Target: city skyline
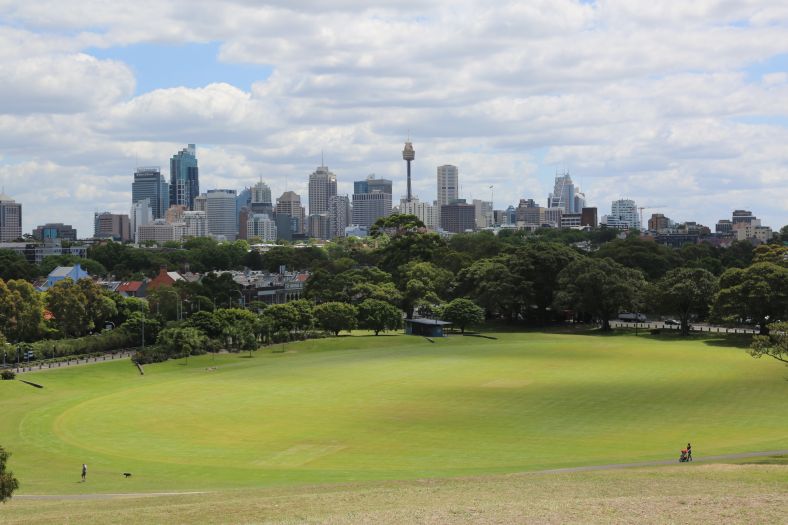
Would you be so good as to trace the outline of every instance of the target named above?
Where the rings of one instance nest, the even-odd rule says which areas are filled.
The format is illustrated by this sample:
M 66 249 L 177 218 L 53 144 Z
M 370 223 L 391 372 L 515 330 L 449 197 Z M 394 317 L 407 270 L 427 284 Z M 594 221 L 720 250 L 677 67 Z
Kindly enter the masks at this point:
M 644 206 L 669 203 L 662 212 L 674 218 L 712 224 L 731 209 L 753 209 L 773 227 L 788 223 L 788 78 L 788 15 L 767 1 L 736 5 L 708 1 L 683 4 L 559 1 L 538 6 L 501 2 L 492 9 L 482 3 L 408 2 L 389 7 L 381 3 L 256 5 L 228 2 L 217 11 L 174 1 L 123 7 L 83 3 L 11 2 L 0 8 L 0 68 L 7 73 L 0 94 L 0 181 L 6 194 L 25 205 L 23 231 L 48 222 L 68 222 L 80 231 L 90 231 L 93 212 L 129 213 L 129 175 L 140 166 L 159 166 L 168 180 L 168 160 L 186 144 L 198 144 L 200 188 L 245 188 L 263 177 L 275 196 L 289 189 L 307 197 L 306 175 L 320 165 L 321 150 L 339 181 L 337 195 L 352 195 L 352 182 L 372 173 L 394 181 L 393 202 L 407 193 L 402 144 L 411 139 L 418 154 L 412 163 L 413 193 L 422 203 L 435 200 L 435 168 L 449 163 L 460 168 L 460 199 L 488 199 L 490 184 L 496 188 L 496 210 L 532 197 L 544 205 L 556 172 L 569 171 L 589 202 L 603 210 L 614 200 L 627 197 Z

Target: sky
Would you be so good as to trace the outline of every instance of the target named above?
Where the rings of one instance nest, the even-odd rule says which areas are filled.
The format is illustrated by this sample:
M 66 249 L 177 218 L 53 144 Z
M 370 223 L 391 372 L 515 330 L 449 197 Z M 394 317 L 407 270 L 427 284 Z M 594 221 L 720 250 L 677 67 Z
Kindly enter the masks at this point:
M 567 170 L 602 216 L 615 198 L 632 198 L 649 213 L 663 213 L 675 221 L 693 220 L 711 226 L 734 209 L 748 209 L 773 229 L 788 224 L 788 5 L 784 1 L 706 0 L 683 2 L 653 0 L 401 1 L 234 0 L 219 3 L 202 1 L 0 0 L 0 181 L 6 193 L 23 204 L 24 232 L 46 222 L 73 223 L 81 236 L 91 236 L 94 211 L 129 212 L 134 167 L 158 165 L 169 180 L 169 157 L 189 143 L 197 144 L 201 189 L 246 187 L 263 178 L 277 197 L 288 188 L 306 197 L 307 178 L 321 160 L 337 175 L 340 194 L 352 194 L 352 183 L 372 173 L 394 180 L 394 202 L 405 192 L 405 166 L 400 153 L 409 135 L 415 149 L 413 192 L 423 200 L 434 200 L 436 166 L 450 163 L 459 167 L 461 198 L 493 199 L 496 210 L 530 197 L 544 206 L 556 172 Z

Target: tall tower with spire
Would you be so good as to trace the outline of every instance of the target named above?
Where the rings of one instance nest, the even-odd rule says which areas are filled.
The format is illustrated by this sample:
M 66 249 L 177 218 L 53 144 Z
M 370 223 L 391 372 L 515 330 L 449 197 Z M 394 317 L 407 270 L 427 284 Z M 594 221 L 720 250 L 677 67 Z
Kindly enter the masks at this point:
M 411 143 L 408 136 L 408 139 L 405 143 L 402 155 L 407 164 L 407 202 L 412 202 L 411 179 L 411 161 L 415 159 L 415 152 Z

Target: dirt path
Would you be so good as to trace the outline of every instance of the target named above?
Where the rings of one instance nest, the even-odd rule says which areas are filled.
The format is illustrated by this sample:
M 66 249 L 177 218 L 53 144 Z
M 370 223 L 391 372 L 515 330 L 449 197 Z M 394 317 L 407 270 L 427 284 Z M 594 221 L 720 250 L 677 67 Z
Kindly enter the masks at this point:
M 192 491 L 190 492 L 169 492 L 97 494 L 47 495 L 16 495 L 13 499 L 26 500 L 97 500 L 173 496 L 205 494 L 209 491 Z M 580 472 L 670 465 L 679 463 L 677 459 L 663 460 L 629 463 L 574 467 L 517 473 L 517 475 L 527 475 L 548 474 Z M 707 456 L 693 460 L 693 463 L 711 463 L 717 461 L 772 456 L 788 455 L 788 450 L 776 450 L 770 451 L 754 452 Z

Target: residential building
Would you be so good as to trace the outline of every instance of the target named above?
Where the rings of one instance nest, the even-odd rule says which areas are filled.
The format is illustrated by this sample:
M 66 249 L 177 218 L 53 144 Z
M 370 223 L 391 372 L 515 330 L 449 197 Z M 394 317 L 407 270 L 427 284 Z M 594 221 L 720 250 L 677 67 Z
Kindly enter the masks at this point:
M 332 197 L 329 201 L 329 209 L 328 213 L 329 217 L 329 239 L 345 236 L 345 229 L 351 222 L 351 213 L 350 200 L 346 195 Z
M 476 225 L 475 218 L 475 209 L 473 205 L 466 203 L 464 199 L 458 199 L 450 204 L 441 206 L 441 228 L 452 233 L 461 233 L 467 231 L 473 231 Z
M 136 231 L 136 243 L 141 244 L 149 242 L 154 242 L 160 245 L 169 241 L 181 241 L 184 228 L 183 223 L 169 223 L 163 219 L 154 219 L 152 222 L 138 225 Z
M 421 202 L 417 197 L 412 197 L 410 203 L 406 199 L 401 199 L 399 209 L 401 214 L 409 214 L 414 215 L 425 224 L 425 226 L 431 230 L 438 230 L 440 227 L 440 208 L 436 205 L 425 202 Z
M 669 229 L 672 225 L 672 221 L 667 217 L 663 214 L 659 213 L 654 213 L 648 221 L 648 230 L 657 232 Z
M 204 237 L 208 235 L 207 226 L 207 219 L 205 211 L 185 211 L 182 216 L 183 225 L 183 236 L 192 238 L 197 237 Z
M 142 200 L 147 199 L 151 208 L 154 219 L 160 219 L 165 218 L 165 214 L 169 206 L 170 195 L 169 194 L 169 185 L 160 171 L 160 167 L 138 167 L 135 171 L 132 186 L 132 205 Z
M 129 242 L 132 238 L 132 233 L 129 216 L 124 214 L 115 214 L 108 212 L 94 213 L 94 238 L 101 239 L 107 238 L 122 242 Z
M 715 227 L 715 232 L 721 234 L 727 234 L 732 232 L 733 226 L 732 221 L 723 219 L 718 221 Z
M 234 271 L 221 273 L 230 273 L 234 281 L 240 285 L 244 303 L 248 305 L 254 302 L 261 302 L 267 304 L 282 304 L 303 298 L 304 286 L 309 277 L 309 273 L 303 272 L 287 272 L 283 266 L 277 274 L 263 271 Z
M 167 270 L 166 266 L 162 266 L 158 275 L 152 279 L 147 284 L 147 290 L 150 291 L 154 290 L 160 287 L 172 287 L 176 282 L 186 280 L 177 272 L 171 272 Z
M 190 210 L 195 209 L 194 202 L 195 198 L 200 194 L 199 187 L 199 177 L 198 162 L 196 156 L 196 146 L 190 143 L 186 148 L 181 150 L 172 157 L 170 161 L 170 192 L 169 205 L 180 204 L 186 206 Z
M 37 226 L 35 230 L 33 230 L 32 235 L 34 239 L 41 241 L 54 239 L 58 239 L 73 242 L 77 240 L 77 231 L 72 226 L 61 223 L 49 223 Z
M 47 290 L 57 283 L 66 279 L 70 279 L 75 282 L 76 282 L 84 278 L 89 278 L 88 272 L 81 268 L 80 263 L 73 266 L 58 266 L 48 275 L 45 283 L 41 286 L 41 290 Z
M 640 230 L 640 222 L 638 210 L 634 201 L 630 199 L 619 199 L 612 202 L 611 213 L 607 218 L 607 225 L 621 229 L 629 229 Z
M 277 241 L 277 229 L 275 221 L 267 214 L 250 214 L 246 223 L 246 230 L 247 238 L 258 238 L 263 241 Z
M 437 167 L 437 206 L 439 207 L 450 204 L 458 199 L 459 194 L 458 167 L 451 165 L 445 165 Z
M 337 185 L 336 176 L 325 166 L 319 166 L 309 177 L 308 189 L 309 209 L 309 215 L 315 215 L 327 212 L 328 210 L 329 199 L 337 194 Z
M 561 174 L 556 174 L 554 185 L 554 191 L 548 195 L 547 208 L 561 208 L 564 213 L 580 213 L 585 204 L 585 196 L 573 182 L 568 171 Z
M 145 281 L 127 281 L 126 282 L 122 282 L 113 290 L 124 297 L 144 298 L 146 294 L 147 284 Z
M 560 228 L 582 228 L 582 213 L 565 213 L 560 215 Z
M 392 195 L 389 193 L 384 193 L 380 191 L 376 191 L 369 193 L 353 194 L 352 199 L 352 224 L 362 226 L 371 227 L 378 218 L 387 216 L 391 214 L 392 202 Z
M 21 203 L 16 203 L 14 199 L 4 193 L 0 193 L 0 242 L 7 242 L 14 241 L 22 237 L 22 207 Z
M 236 239 L 237 234 L 236 223 L 237 219 L 236 210 L 236 199 L 237 195 L 236 190 L 224 189 L 216 189 L 214 190 L 208 190 L 206 196 L 206 208 L 207 230 L 210 235 L 218 239 L 232 241 Z

